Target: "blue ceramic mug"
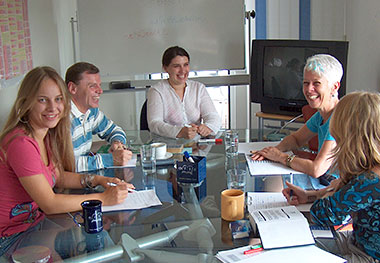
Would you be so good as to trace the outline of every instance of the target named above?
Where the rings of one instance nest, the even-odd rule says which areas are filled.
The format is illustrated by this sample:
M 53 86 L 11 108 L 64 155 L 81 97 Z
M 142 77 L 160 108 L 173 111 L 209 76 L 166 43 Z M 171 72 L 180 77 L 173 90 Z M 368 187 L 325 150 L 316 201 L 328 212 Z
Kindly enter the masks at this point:
M 83 209 L 82 214 L 78 213 L 75 214 L 74 219 L 75 223 L 84 227 L 85 232 L 90 233 L 88 234 L 98 233 L 102 231 L 103 230 L 102 213 L 101 208 L 102 202 L 99 200 L 88 200 L 81 203 L 82 209 Z M 83 223 L 76 222 L 76 218 L 79 214 L 83 219 Z

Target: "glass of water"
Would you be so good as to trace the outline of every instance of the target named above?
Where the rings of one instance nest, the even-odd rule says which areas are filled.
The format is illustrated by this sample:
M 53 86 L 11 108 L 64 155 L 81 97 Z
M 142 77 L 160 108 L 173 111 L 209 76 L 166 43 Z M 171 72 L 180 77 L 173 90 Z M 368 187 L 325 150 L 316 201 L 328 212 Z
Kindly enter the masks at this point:
M 155 180 L 156 176 L 156 163 L 155 148 L 150 145 L 142 145 L 140 149 L 141 164 L 142 168 L 143 176 L 143 182 L 146 190 L 147 189 L 154 189 Z
M 238 132 L 234 130 L 226 130 L 225 133 L 225 151 L 227 156 L 233 156 L 238 155 L 238 147 L 239 139 Z
M 227 170 L 227 185 L 228 189 L 238 189 L 243 191 L 244 193 L 246 183 L 247 171 L 244 169 L 240 169 L 236 168 L 238 169 L 231 169 Z

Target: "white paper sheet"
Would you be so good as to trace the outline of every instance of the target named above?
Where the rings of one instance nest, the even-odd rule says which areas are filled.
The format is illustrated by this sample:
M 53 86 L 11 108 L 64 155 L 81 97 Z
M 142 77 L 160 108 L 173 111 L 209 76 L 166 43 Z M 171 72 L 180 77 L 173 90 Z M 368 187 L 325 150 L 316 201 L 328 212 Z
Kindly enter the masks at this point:
M 322 262 L 337 263 L 342 263 L 346 262 L 346 260 L 323 250 L 313 245 L 306 246 L 298 247 L 277 249 L 269 250 L 265 250 L 261 252 L 249 255 L 244 255 L 244 251 L 248 250 L 250 246 L 247 246 L 225 251 L 221 251 L 217 253 L 216 257 L 220 260 L 225 263 L 247 263 L 251 262 L 258 263 L 279 262 L 284 263 L 318 263 Z
M 303 173 L 290 168 L 280 163 L 275 162 L 267 160 L 259 161 L 253 161 L 250 156 L 251 155 L 250 151 L 254 151 L 263 149 L 263 148 L 272 146 L 276 146 L 279 142 L 253 142 L 249 143 L 239 143 L 238 150 L 239 148 L 239 153 L 244 153 L 248 164 L 250 173 L 252 176 L 273 175 L 297 174 L 303 174 Z
M 280 249 L 276 249 L 270 250 L 264 253 L 259 254 L 254 257 L 255 263 L 259 263 L 263 262 L 267 263 L 270 262 L 293 263 L 318 263 L 322 262 L 335 263 L 341 263 L 346 262 L 346 260 L 335 255 L 325 251 L 313 245 L 310 246 L 296 247 Z M 241 263 L 253 262 L 248 259 L 240 262 Z
M 249 192 L 247 193 L 247 197 L 248 211 L 250 212 L 259 209 L 261 209 L 279 207 L 287 206 L 290 204 L 288 204 L 286 199 L 281 192 Z M 309 212 L 312 205 L 312 203 L 307 203 L 309 204 L 301 204 L 296 206 L 297 209 L 302 212 Z
M 111 206 L 102 206 L 102 212 L 117 211 L 122 210 L 139 209 L 158 205 L 162 205 L 161 201 L 160 201 L 155 192 L 156 191 L 152 189 L 150 190 L 146 190 L 136 191 L 128 194 L 127 198 L 125 199 L 123 203 L 117 205 Z

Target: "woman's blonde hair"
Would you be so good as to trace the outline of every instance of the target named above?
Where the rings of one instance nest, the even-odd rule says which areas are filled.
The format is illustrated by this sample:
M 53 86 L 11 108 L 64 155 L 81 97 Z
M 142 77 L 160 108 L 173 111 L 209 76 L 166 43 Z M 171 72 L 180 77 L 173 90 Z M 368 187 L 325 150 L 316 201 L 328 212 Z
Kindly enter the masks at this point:
M 330 130 L 331 134 L 335 139 L 337 144 L 334 150 L 334 154 L 335 160 L 333 165 L 334 169 L 338 170 L 343 183 L 347 183 L 352 177 L 371 170 L 376 166 L 380 164 L 380 96 L 378 93 L 364 92 L 353 92 L 343 97 L 336 107 L 330 121 Z
M 60 172 L 65 171 L 74 171 L 74 159 L 70 128 L 70 108 L 71 102 L 69 93 L 63 80 L 53 68 L 45 66 L 43 67 L 37 67 L 28 72 L 21 83 L 15 102 L 11 110 L 6 123 L 0 135 L 0 144 L 2 152 L 5 153 L 7 146 L 14 137 L 4 142 L 4 138 L 17 127 L 24 129 L 29 136 L 34 137 L 34 131 L 32 127 L 29 123 L 29 118 L 30 112 L 37 101 L 37 95 L 42 83 L 46 79 L 51 79 L 56 83 L 62 94 L 64 107 L 61 118 L 56 127 L 49 129 L 45 142 L 49 145 L 52 155 L 53 162 Z

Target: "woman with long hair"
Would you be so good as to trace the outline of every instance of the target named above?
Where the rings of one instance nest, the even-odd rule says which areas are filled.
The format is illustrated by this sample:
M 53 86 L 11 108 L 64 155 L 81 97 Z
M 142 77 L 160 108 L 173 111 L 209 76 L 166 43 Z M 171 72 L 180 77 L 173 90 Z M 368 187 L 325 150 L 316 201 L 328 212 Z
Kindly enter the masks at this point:
M 340 178 L 333 180 L 329 186 L 318 191 L 312 190 L 307 191 L 287 182 L 288 187 L 282 191 L 289 203 L 293 205 L 310 202 L 314 202 L 310 212 L 313 220 L 318 224 L 326 226 L 340 225 L 351 216 L 353 224 L 353 232 L 337 232 L 336 240 L 325 241 L 317 240 L 317 245 L 329 251 L 344 257 L 350 262 L 380 262 L 380 141 L 380 97 L 379 93 L 361 92 L 355 92 L 347 95 L 338 103 L 332 116 L 329 130 L 336 141 L 336 146 L 333 150 L 333 169 L 339 172 Z
M 128 187 L 134 187 L 116 178 L 110 178 L 87 174 L 74 174 L 74 164 L 73 149 L 70 132 L 70 97 L 64 82 L 57 72 L 51 67 L 36 67 L 27 73 L 20 86 L 17 97 L 0 137 L 0 237 L 0 255 L 4 254 L 10 247 L 26 233 L 41 228 L 45 214 L 55 214 L 80 210 L 82 201 L 93 199 L 101 200 L 104 205 L 113 205 L 121 202 L 127 197 Z M 81 188 L 101 185 L 107 189 L 103 192 L 85 195 L 60 194 L 53 192 L 53 187 L 62 188 Z M 117 187 L 109 187 L 108 182 L 116 183 Z

